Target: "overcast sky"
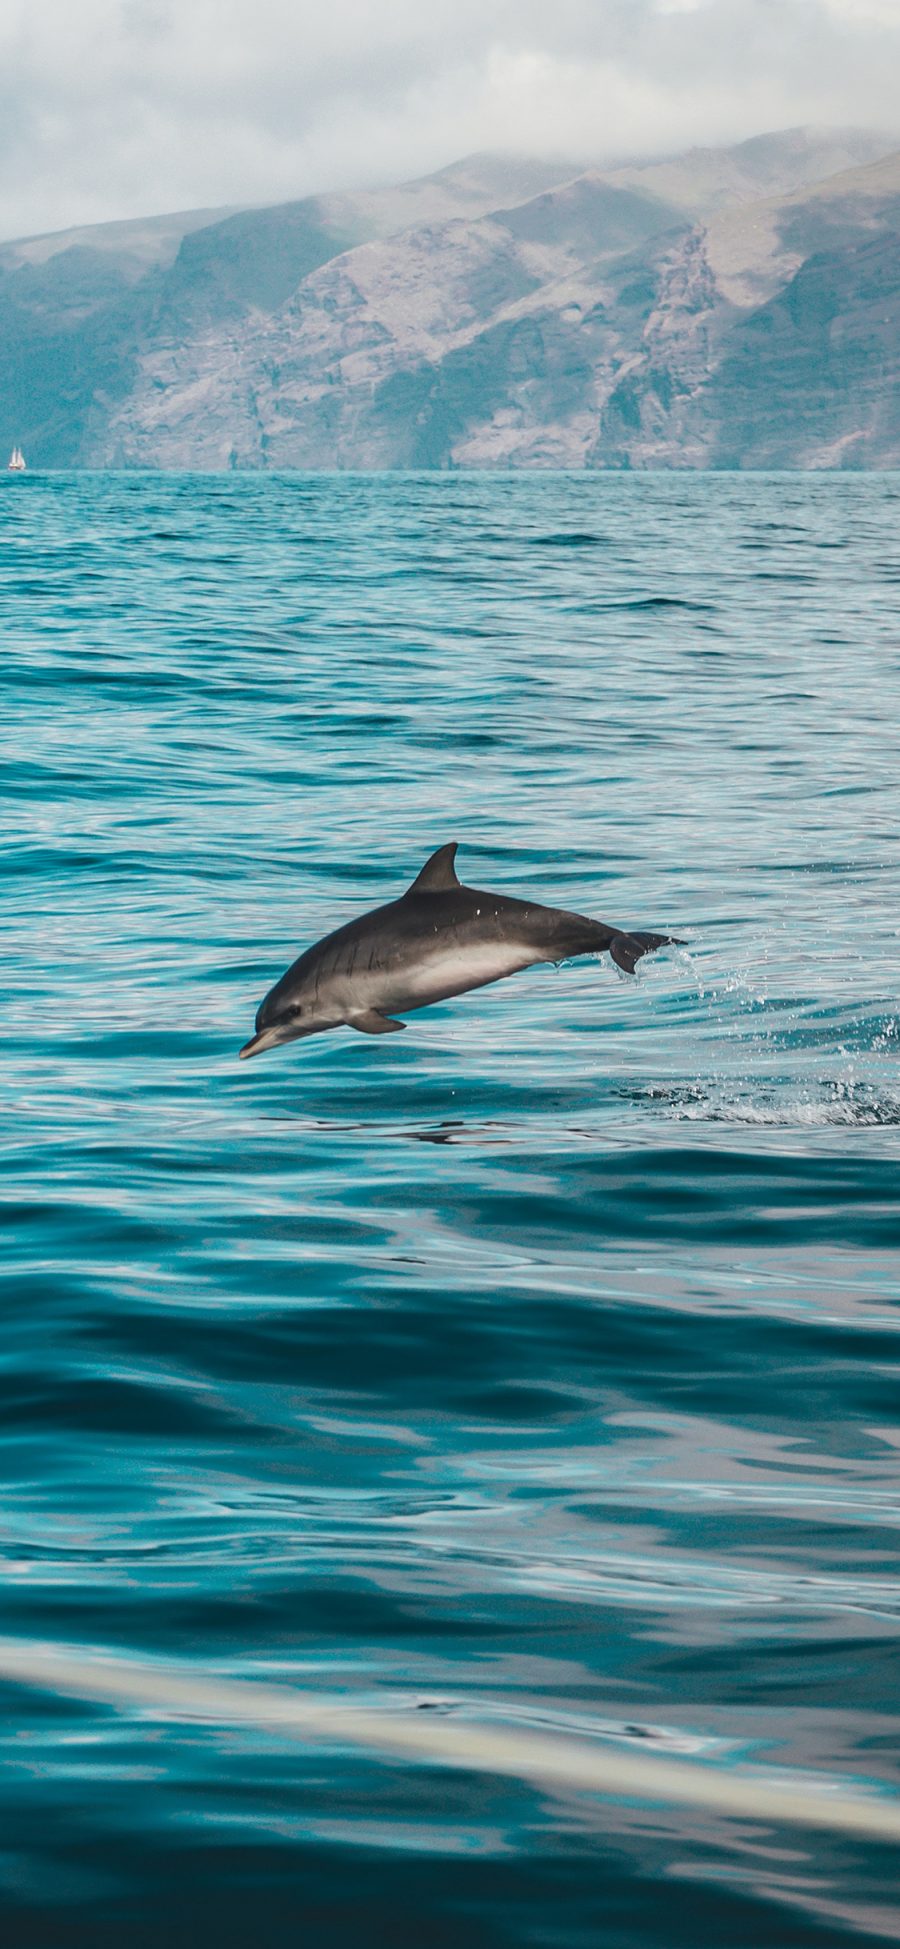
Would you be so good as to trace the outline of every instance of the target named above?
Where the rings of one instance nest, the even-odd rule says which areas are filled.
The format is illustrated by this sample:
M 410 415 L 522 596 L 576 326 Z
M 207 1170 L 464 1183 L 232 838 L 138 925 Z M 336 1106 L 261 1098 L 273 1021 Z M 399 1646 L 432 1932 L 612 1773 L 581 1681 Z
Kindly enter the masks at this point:
M 476 148 L 499 148 L 588 159 L 667 150 L 699 141 L 725 141 L 802 122 L 898 128 L 900 0 L 288 0 L 0 0 L 0 236 L 10 237 L 87 221 L 221 204 L 278 200 L 322 189 L 394 181 L 429 170 Z

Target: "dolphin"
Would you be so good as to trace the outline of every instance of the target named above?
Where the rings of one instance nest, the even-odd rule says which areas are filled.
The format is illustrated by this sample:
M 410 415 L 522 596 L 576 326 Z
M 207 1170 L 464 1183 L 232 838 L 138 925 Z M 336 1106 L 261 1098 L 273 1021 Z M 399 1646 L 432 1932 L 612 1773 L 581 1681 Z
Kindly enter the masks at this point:
M 402 897 L 346 924 L 301 954 L 265 997 L 256 1015 L 255 1034 L 238 1052 L 244 1059 L 284 1043 L 343 1026 L 374 1035 L 397 1032 L 408 1026 L 392 1012 L 407 1013 L 509 976 L 530 966 L 608 951 L 619 968 L 631 975 L 640 957 L 666 945 L 684 944 L 667 935 L 629 932 L 579 914 L 461 885 L 455 870 L 456 842 L 435 851 Z

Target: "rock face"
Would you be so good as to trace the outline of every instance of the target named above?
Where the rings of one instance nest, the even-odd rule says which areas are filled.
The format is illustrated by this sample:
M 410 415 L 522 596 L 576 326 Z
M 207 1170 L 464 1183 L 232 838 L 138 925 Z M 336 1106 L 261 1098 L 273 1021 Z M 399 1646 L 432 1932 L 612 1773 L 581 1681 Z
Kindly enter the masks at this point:
M 24 445 L 33 464 L 184 468 L 647 467 L 886 467 L 900 464 L 900 157 L 871 135 L 790 132 L 725 149 L 607 170 L 478 156 L 420 182 L 381 192 L 316 198 L 263 210 L 167 219 L 0 247 L 0 397 L 10 410 L 7 437 Z

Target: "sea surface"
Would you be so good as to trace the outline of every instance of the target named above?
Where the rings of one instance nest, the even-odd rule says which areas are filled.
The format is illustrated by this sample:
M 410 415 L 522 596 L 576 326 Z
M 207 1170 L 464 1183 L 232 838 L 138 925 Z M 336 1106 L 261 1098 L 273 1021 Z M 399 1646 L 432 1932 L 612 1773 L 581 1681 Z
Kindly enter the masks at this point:
M 3 1258 L 0 1363 L 0 1908 L 9 1949 L 453 1948 L 818 1949 L 900 1941 L 897 1859 L 876 1818 L 900 1816 L 900 996 L 900 476 L 183 476 L 58 474 L 0 481 L 2 653 Z M 607 959 L 534 970 L 411 1017 L 403 1036 L 325 1035 L 239 1063 L 260 998 L 304 944 L 404 889 L 433 849 L 452 839 L 464 881 L 686 938 L 624 979 Z

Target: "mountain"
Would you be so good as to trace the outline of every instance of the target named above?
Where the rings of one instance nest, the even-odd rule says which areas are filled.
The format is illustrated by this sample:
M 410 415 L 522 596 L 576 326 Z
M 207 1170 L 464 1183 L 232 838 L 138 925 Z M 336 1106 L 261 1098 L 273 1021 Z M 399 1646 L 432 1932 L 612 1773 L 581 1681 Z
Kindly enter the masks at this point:
M 900 347 L 900 157 L 871 133 L 793 130 L 722 149 L 605 168 L 477 155 L 411 184 L 250 210 L 155 219 L 0 246 L 0 385 L 9 442 L 21 441 L 32 464 L 150 467 L 881 466 L 900 464 L 896 374 Z
M 315 268 L 365 240 L 393 234 L 417 223 L 478 216 L 498 202 L 525 198 L 574 173 L 576 164 L 504 156 L 475 155 L 424 178 L 380 190 L 321 196 L 261 209 L 200 211 L 91 226 L 0 244 L 0 404 L 9 440 L 23 444 L 33 466 L 77 466 L 104 452 L 103 431 L 116 406 L 141 379 L 142 357 L 153 348 L 190 344 L 198 333 L 276 309 Z
M 609 180 L 653 193 L 702 219 L 725 207 L 752 203 L 764 197 L 781 196 L 875 160 L 893 146 L 888 140 L 869 131 L 850 130 L 834 131 L 797 128 L 754 137 L 730 148 L 694 148 L 670 159 L 633 163 L 608 171 Z
M 640 336 L 601 407 L 596 443 L 586 456 L 588 466 L 891 467 L 900 464 L 900 426 L 896 406 L 900 376 L 900 152 L 780 198 L 770 198 L 719 215 L 673 247 L 661 270 Z

